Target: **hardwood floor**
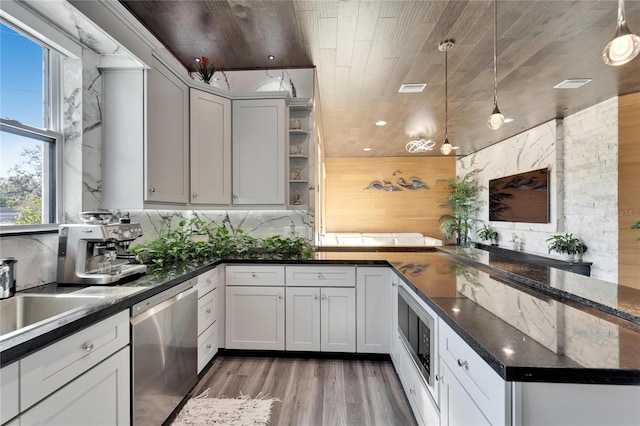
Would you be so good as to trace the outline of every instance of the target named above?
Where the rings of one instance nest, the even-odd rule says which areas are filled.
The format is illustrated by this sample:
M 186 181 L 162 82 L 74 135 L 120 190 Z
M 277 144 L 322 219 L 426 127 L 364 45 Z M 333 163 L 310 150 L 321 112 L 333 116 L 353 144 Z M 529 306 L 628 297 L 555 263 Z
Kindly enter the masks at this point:
M 283 357 L 251 357 L 226 355 L 218 357 L 193 390 L 190 396 L 195 396 L 209 388 L 209 397 L 237 397 L 240 393 L 254 397 L 260 393 L 283 401 L 274 403 L 270 425 L 294 425 L 298 426 L 377 425 L 381 426 L 412 425 L 416 423 L 393 367 L 390 361 L 368 360 L 315 359 Z

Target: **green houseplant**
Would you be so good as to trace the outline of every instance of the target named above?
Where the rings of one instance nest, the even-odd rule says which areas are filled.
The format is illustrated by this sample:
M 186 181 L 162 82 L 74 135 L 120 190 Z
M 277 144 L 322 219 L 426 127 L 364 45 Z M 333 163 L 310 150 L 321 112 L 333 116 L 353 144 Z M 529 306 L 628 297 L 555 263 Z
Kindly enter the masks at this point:
M 161 268 L 167 266 L 178 265 L 210 259 L 297 259 L 310 258 L 313 253 L 313 248 L 308 241 L 300 237 L 293 237 L 285 238 L 278 236 L 263 238 L 257 238 L 246 235 L 241 229 L 236 229 L 233 233 L 224 227 L 219 227 L 208 223 L 197 217 L 188 220 L 181 220 L 176 229 L 165 229 L 159 238 L 150 242 L 131 248 L 129 252 L 138 256 L 139 262 Z
M 549 253 L 554 252 L 561 254 L 566 254 L 575 260 L 576 256 L 580 260 L 583 254 L 587 251 L 588 246 L 577 237 L 570 233 L 563 234 L 554 235 L 546 240 L 549 242 L 548 249 Z
M 498 236 L 498 232 L 485 224 L 484 224 L 482 228 L 480 229 L 478 233 L 478 237 L 483 241 L 490 241 L 492 246 L 493 245 L 497 245 Z
M 457 245 L 468 246 L 472 243 L 469 235 L 473 227 L 473 224 L 477 221 L 476 217 L 481 203 L 479 199 L 480 192 L 482 188 L 479 184 L 477 178 L 477 174 L 480 170 L 474 170 L 461 178 L 457 177 L 452 179 L 444 180 L 450 191 L 446 196 L 447 202 L 438 207 L 448 209 L 450 213 L 440 216 L 440 229 L 443 234 L 445 240 L 450 240 L 455 236 Z

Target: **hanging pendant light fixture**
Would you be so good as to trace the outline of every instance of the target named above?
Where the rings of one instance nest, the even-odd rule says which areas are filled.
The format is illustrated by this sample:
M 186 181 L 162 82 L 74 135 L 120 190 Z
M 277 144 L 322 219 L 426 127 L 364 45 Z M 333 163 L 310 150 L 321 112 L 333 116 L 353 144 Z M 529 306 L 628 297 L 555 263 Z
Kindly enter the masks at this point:
M 488 127 L 495 130 L 500 129 L 504 125 L 505 119 L 504 115 L 500 111 L 498 107 L 497 94 L 497 0 L 494 0 L 494 35 L 493 58 L 494 84 L 494 106 L 493 111 L 487 122 Z
M 616 33 L 613 39 L 608 43 L 603 52 L 602 57 L 605 64 L 616 66 L 624 65 L 634 59 L 640 52 L 640 37 L 629 30 L 626 21 L 624 4 L 624 0 L 618 0 L 617 26 Z
M 454 40 L 446 40 L 439 44 L 439 50 L 445 52 L 445 138 L 443 143 L 440 149 L 441 153 L 445 155 L 449 155 L 454 148 L 450 143 L 448 139 L 448 51 L 454 47 Z

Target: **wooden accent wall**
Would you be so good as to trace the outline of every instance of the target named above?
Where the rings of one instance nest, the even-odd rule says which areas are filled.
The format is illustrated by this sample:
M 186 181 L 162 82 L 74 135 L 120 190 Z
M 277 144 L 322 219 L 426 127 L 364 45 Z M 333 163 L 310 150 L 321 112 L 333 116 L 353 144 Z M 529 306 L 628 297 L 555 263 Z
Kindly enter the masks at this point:
M 447 211 L 437 207 L 445 202 L 445 195 L 448 191 L 446 184 L 438 181 L 455 177 L 456 170 L 455 157 L 422 157 L 418 158 L 396 157 L 380 157 L 376 158 L 326 158 L 325 163 L 326 174 L 325 185 L 325 216 L 326 232 L 419 232 L 430 237 L 441 238 L 438 219 Z M 410 181 L 410 177 L 418 177 L 431 188 L 427 189 L 404 190 L 392 192 L 374 189 L 366 189 L 373 181 L 388 182 L 399 188 L 397 181 L 401 178 Z
M 631 229 L 633 225 L 640 222 L 640 93 L 633 94 L 619 97 L 618 104 L 618 204 L 619 213 L 618 220 L 618 242 L 619 246 L 618 283 L 630 287 L 640 288 L 640 229 Z

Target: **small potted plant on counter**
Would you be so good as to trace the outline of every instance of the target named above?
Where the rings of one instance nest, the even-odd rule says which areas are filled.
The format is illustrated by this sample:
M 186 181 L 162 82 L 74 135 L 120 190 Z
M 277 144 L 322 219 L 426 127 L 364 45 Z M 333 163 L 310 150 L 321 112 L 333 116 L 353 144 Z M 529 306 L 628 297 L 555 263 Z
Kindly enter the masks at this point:
M 498 234 L 498 232 L 485 224 L 483 226 L 478 233 L 478 237 L 483 241 L 490 241 L 492 246 L 497 246 Z
M 571 261 L 582 261 L 582 255 L 586 252 L 588 248 L 584 242 L 583 242 L 577 237 L 570 233 L 554 235 L 546 240 L 549 242 L 548 249 L 549 253 L 554 252 L 561 254 L 566 254 Z
M 522 251 L 523 249 L 524 242 L 522 238 L 517 233 L 513 232 L 511 241 L 513 245 L 513 250 L 518 251 Z

